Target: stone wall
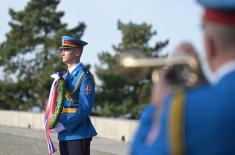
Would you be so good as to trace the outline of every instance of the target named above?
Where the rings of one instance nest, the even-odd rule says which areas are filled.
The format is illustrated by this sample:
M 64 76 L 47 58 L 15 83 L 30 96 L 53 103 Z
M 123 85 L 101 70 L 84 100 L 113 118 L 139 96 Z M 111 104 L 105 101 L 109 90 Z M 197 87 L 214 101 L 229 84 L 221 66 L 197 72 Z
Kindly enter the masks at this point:
M 134 132 L 135 132 L 137 125 L 137 121 L 132 120 L 118 119 L 111 118 L 97 117 L 91 117 L 91 119 L 98 133 L 98 137 L 111 139 L 121 141 L 129 141 L 132 137 Z M 0 110 L 0 125 L 5 126 L 9 126 L 26 128 L 39 129 L 44 129 L 44 114 L 39 113 L 41 114 L 27 112 L 9 111 Z

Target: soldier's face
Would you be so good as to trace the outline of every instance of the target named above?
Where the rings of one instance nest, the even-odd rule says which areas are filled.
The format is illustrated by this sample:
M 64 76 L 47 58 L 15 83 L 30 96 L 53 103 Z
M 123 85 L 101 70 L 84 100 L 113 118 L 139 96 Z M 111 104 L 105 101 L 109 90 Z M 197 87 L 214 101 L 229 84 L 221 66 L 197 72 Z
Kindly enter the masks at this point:
M 199 53 L 201 54 L 201 64 L 203 73 L 206 78 L 208 82 L 212 84 L 213 83 L 216 81 L 216 76 L 213 69 L 213 63 L 215 60 L 214 56 L 213 58 L 213 53 L 215 49 L 213 46 L 214 42 L 210 33 L 211 33 L 209 28 L 210 28 L 208 23 L 205 22 L 203 28 L 203 38 L 204 42 L 205 50 L 203 53 Z
M 69 49 L 62 49 L 60 52 L 62 59 L 62 61 L 66 64 L 70 64 L 77 63 L 77 62 L 80 58 L 80 52 L 78 50 L 71 48 L 67 48 Z

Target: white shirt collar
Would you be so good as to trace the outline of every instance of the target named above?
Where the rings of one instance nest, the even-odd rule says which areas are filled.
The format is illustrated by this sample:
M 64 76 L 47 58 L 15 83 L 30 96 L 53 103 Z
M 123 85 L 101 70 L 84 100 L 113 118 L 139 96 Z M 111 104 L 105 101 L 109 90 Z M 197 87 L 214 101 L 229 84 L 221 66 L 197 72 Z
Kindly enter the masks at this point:
M 72 73 L 75 68 L 80 65 L 80 62 L 78 63 L 72 67 L 70 68 L 68 68 L 69 73 Z
M 218 69 L 214 75 L 215 75 L 215 79 L 213 83 L 215 84 L 219 82 L 224 76 L 233 71 L 235 71 L 235 60 L 231 61 L 230 61 L 224 64 Z

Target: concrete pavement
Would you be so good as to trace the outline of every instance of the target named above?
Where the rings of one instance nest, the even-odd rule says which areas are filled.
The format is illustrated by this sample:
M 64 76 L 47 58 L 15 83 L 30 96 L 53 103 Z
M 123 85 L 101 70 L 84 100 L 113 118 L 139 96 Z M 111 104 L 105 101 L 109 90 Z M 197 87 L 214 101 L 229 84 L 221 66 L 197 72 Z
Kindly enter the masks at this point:
M 45 136 L 43 130 L 39 130 L 22 128 L 8 127 L 4 126 L 0 126 L 0 155 L 44 155 L 48 154 L 47 152 L 47 148 Z M 128 143 L 124 142 L 119 142 L 112 140 L 100 138 L 93 138 L 91 146 L 91 155 L 127 155 L 128 153 Z M 58 149 L 58 144 L 57 142 L 56 135 L 52 135 L 53 139 L 56 143 Z M 58 151 L 53 155 L 59 155 Z

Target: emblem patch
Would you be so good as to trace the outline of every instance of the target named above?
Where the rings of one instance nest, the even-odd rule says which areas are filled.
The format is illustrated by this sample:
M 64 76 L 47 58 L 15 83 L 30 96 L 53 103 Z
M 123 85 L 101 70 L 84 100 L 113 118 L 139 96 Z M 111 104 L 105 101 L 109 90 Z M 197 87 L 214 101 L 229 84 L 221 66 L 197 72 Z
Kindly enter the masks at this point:
M 86 84 L 85 87 L 85 94 L 87 94 L 87 95 L 91 93 L 92 89 L 91 85 L 90 84 Z

